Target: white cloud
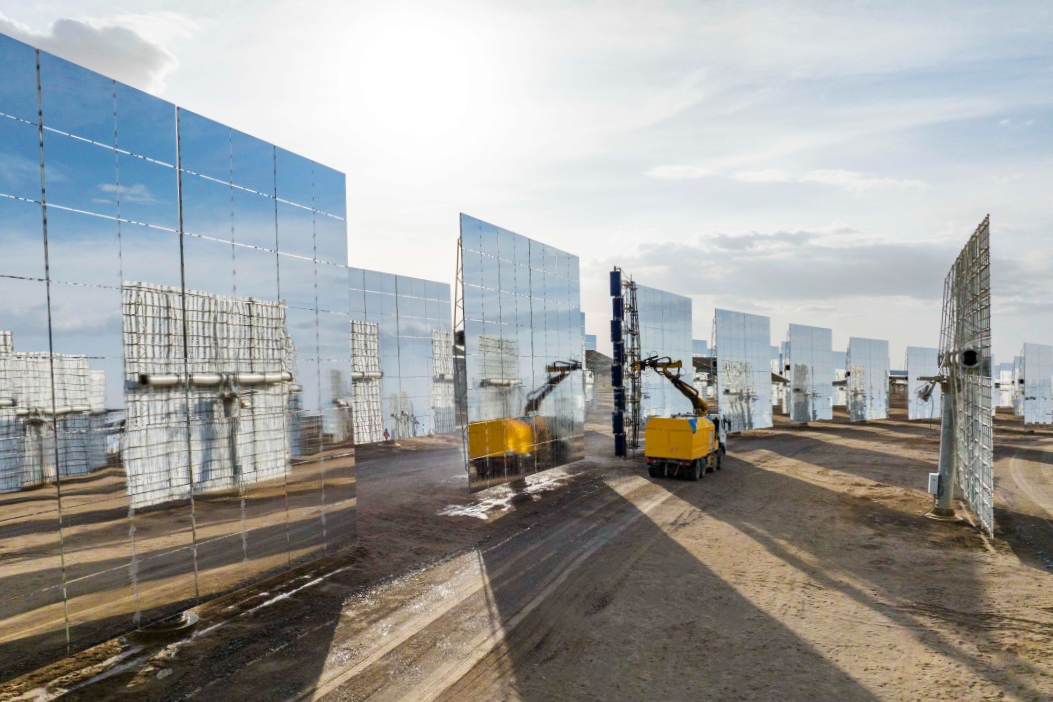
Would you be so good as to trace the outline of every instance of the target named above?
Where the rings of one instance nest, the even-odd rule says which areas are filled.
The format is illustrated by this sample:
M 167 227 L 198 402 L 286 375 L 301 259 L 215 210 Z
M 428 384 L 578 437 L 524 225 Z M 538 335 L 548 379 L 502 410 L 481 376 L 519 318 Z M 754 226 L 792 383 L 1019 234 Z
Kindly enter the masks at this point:
M 54 21 L 46 32 L 36 31 L 25 25 L 0 14 L 0 30 L 12 37 L 135 87 L 156 93 L 164 92 L 166 77 L 178 69 L 179 61 L 157 38 L 189 37 L 199 27 L 193 21 L 173 13 L 159 13 L 155 15 L 126 15 L 109 20 L 97 19 L 80 20 L 65 18 Z
M 662 180 L 692 180 L 702 178 L 711 174 L 710 171 L 695 166 L 685 165 L 662 165 L 653 168 L 646 172 L 646 176 Z
M 851 192 L 859 193 L 875 188 L 897 187 L 902 188 L 918 188 L 924 185 L 921 181 L 879 177 L 872 174 L 838 169 L 828 170 L 814 170 L 797 173 L 776 169 L 755 171 L 739 171 L 732 176 L 735 180 L 752 183 L 815 183 L 835 186 Z
M 943 278 L 961 242 L 902 242 L 875 237 L 842 224 L 811 230 L 736 233 L 714 232 L 700 235 L 690 240 L 652 243 L 606 262 L 622 266 L 642 280 L 651 279 L 666 281 L 663 288 L 685 295 L 746 294 L 754 300 L 770 303 L 782 301 L 836 301 L 856 296 L 909 298 L 922 301 L 939 301 L 943 291 Z
M 1004 126 L 1006 126 L 1010 124 L 1010 119 L 1006 118 L 999 121 L 999 125 Z

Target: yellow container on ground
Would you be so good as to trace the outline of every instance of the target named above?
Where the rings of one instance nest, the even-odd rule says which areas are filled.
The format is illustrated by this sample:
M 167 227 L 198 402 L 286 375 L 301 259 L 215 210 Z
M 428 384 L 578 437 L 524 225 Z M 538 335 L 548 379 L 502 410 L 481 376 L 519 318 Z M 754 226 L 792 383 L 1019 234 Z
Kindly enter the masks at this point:
M 691 461 L 705 456 L 718 449 L 714 424 L 704 417 L 691 418 L 675 417 L 671 418 L 653 417 L 647 423 L 645 433 L 645 456 L 649 458 L 657 458 L 684 461 Z
M 501 456 L 520 455 L 529 453 L 533 447 L 533 430 L 529 420 L 514 418 L 497 419 L 470 423 L 468 427 L 468 446 L 470 459 Z

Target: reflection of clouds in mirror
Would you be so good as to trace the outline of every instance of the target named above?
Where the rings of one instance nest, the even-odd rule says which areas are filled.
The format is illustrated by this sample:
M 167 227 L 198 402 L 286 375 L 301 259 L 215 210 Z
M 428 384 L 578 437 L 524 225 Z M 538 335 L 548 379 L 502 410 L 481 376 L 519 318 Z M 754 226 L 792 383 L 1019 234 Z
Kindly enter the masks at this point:
M 121 201 L 142 204 L 155 204 L 157 201 L 146 185 L 140 184 L 129 185 L 104 183 L 98 186 L 104 192 L 117 194 Z M 108 202 L 108 200 L 95 200 L 98 202 Z
M 13 526 L 0 549 L 31 547 L 33 556 L 4 574 L 19 601 L 6 609 L 11 630 L 31 632 L 8 639 L 0 671 L 3 680 L 170 615 L 194 601 L 236 588 L 245 581 L 354 543 L 354 463 L 346 450 L 350 437 L 350 351 L 347 315 L 326 312 L 321 323 L 315 300 L 336 311 L 347 308 L 347 270 L 328 263 L 320 274 L 313 260 L 274 254 L 275 199 L 237 191 L 233 210 L 231 186 L 184 173 L 185 191 L 177 191 L 176 169 L 56 132 L 45 124 L 44 164 L 8 157 L 0 132 L 0 191 L 15 177 L 25 180 L 21 192 L 40 198 L 41 173 L 47 176 L 47 277 L 44 272 L 44 215 L 38 202 L 0 197 L 5 252 L 0 267 L 0 493 L 14 493 L 0 504 L 1 518 Z M 46 121 L 98 142 L 113 134 L 112 81 L 40 53 Z M 168 131 L 175 149 L 173 106 L 117 85 L 119 122 L 127 147 Z M 224 125 L 190 118 L 183 125 L 200 133 L 184 144 L 200 167 L 222 172 L 229 157 Z M 284 188 L 310 201 L 314 163 L 300 157 L 285 159 Z M 311 235 L 303 252 L 314 253 L 313 237 L 321 237 L 331 258 L 346 262 L 346 234 L 341 220 Z M 267 189 L 269 143 L 261 145 L 259 188 Z M 177 231 L 180 206 L 192 225 L 214 238 Z M 307 309 L 291 309 L 276 300 L 280 275 L 283 290 Z M 329 199 L 338 207 L 343 176 L 332 172 Z M 342 332 L 345 344 L 331 343 L 319 361 L 319 338 Z M 25 86 L 38 86 L 36 63 L 24 61 Z M 0 50 L 34 51 L 0 34 Z M 163 153 L 167 138 L 159 135 L 150 155 Z M 314 212 L 301 208 L 304 233 Z M 406 404 L 419 414 L 419 391 Z M 64 540 L 57 538 L 59 507 Z M 39 516 L 24 518 L 26 504 Z M 232 216 L 238 242 L 231 242 Z

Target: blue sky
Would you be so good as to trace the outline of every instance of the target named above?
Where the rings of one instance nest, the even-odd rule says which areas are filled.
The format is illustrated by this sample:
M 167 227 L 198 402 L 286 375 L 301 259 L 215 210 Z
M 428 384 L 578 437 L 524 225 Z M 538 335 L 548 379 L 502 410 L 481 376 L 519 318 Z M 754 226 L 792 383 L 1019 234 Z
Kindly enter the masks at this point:
M 844 348 L 850 335 L 891 340 L 893 367 L 901 365 L 905 345 L 936 345 L 943 279 L 956 252 L 985 214 L 992 214 L 995 360 L 1008 361 L 1024 341 L 1053 344 L 1053 152 L 1053 6 L 1039 3 L 658 3 L 434 2 L 421 3 L 287 2 L 0 2 L 0 30 L 347 173 L 350 264 L 452 283 L 458 215 L 462 211 L 580 255 L 584 309 L 603 349 L 609 309 L 605 272 L 619 264 L 644 284 L 693 297 L 695 337 L 708 339 L 713 307 L 770 315 L 776 344 L 790 322 L 833 327 L 835 348 Z

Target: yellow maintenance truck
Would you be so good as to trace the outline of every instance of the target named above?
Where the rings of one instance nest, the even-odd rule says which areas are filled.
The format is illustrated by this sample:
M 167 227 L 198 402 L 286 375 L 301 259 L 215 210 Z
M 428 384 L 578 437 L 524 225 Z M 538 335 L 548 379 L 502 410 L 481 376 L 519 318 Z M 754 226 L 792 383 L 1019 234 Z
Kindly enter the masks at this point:
M 656 356 L 643 359 L 633 364 L 633 371 L 640 372 L 649 369 L 661 374 L 692 402 L 693 414 L 668 417 L 652 417 L 646 425 L 644 450 L 649 476 L 654 477 L 681 477 L 691 480 L 697 480 L 705 476 L 707 472 L 720 469 L 725 448 L 725 427 L 717 415 L 707 415 L 708 407 L 695 388 L 671 371 L 681 369 L 682 362 Z

